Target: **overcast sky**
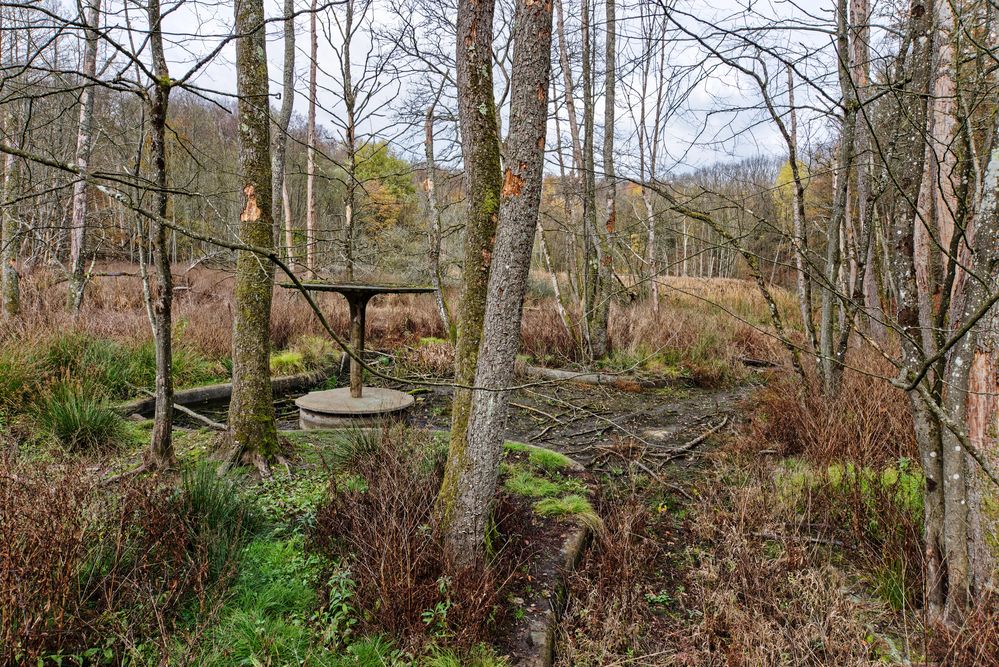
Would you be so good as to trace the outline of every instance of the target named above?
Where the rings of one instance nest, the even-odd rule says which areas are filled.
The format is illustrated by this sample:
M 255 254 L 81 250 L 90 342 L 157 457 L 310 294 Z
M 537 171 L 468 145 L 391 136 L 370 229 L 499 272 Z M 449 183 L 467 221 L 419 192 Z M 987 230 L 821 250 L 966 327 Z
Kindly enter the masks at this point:
M 668 63 L 675 75 L 665 83 L 673 97 L 682 97 L 663 126 L 664 149 L 660 172 L 683 172 L 718 161 L 732 161 L 759 154 L 783 155 L 787 149 L 761 107 L 759 90 L 748 77 L 719 62 L 708 50 L 719 49 L 730 57 L 746 54 L 749 41 L 795 60 L 800 77 L 814 79 L 814 85 L 798 84 L 796 104 L 816 109 L 801 111 L 802 143 L 823 138 L 832 120 L 826 112 L 831 105 L 818 91 L 835 87 L 830 62 L 834 5 L 831 0 L 784 1 L 778 0 L 675 0 L 668 31 L 662 35 L 667 42 Z M 165 22 L 171 73 L 180 77 L 231 33 L 233 2 L 188 2 L 176 6 Z M 361 128 L 369 135 L 391 138 L 399 151 L 418 158 L 415 132 L 400 136 L 399 114 L 410 97 L 433 81 L 433 77 L 409 75 L 375 95 L 372 106 L 382 109 Z M 319 122 L 330 136 L 337 137 L 336 122 L 342 115 L 338 97 L 333 91 L 339 86 L 334 57 L 338 42 L 319 35 Z M 621 169 L 637 169 L 634 114 L 628 110 L 639 102 L 635 72 L 619 78 L 616 141 Z M 203 89 L 231 95 L 235 90 L 234 46 L 229 44 L 191 80 Z M 618 60 L 621 65 L 641 50 L 641 6 L 633 1 L 618 6 Z M 378 45 L 372 43 L 371 30 L 390 34 L 402 21 L 385 0 L 376 0 L 366 28 L 355 37 L 354 53 L 361 56 Z M 309 15 L 297 17 L 297 79 L 295 112 L 304 116 L 307 102 Z M 268 26 L 268 53 L 275 106 L 281 89 L 282 24 L 276 21 Z M 787 86 L 776 56 L 763 59 L 775 81 L 770 90 L 778 104 L 786 104 Z M 566 1 L 570 42 L 578 37 L 578 7 Z M 329 27 L 344 8 L 336 6 L 322 10 L 320 23 Z M 268 18 L 279 18 L 283 12 L 278 0 L 267 0 Z M 601 56 L 603 36 L 602 16 L 597 17 L 597 39 Z M 661 6 L 646 3 L 644 12 L 663 15 Z M 597 107 L 598 133 L 602 131 L 602 102 Z M 556 145 L 555 124 L 551 123 L 549 147 Z M 568 132 L 563 109 L 560 118 L 563 136 Z M 355 61 L 354 77 L 360 77 L 362 64 Z M 497 31 L 508 21 L 501 14 L 497 20 Z M 449 53 L 453 48 L 445 39 L 440 48 Z M 650 105 L 655 90 L 645 92 Z M 307 0 L 301 0 L 300 10 L 307 10 Z M 503 77 L 497 76 L 497 88 L 500 92 Z M 121 14 L 111 20 L 123 23 Z M 555 76 L 562 79 L 556 63 Z

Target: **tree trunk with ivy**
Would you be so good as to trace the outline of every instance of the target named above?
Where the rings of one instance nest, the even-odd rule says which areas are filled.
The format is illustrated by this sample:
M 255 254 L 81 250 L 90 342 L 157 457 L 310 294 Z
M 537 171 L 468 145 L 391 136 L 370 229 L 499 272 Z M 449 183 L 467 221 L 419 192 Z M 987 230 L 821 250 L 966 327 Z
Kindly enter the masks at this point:
M 467 432 L 471 392 L 461 386 L 471 386 L 475 380 L 476 362 L 481 340 L 494 239 L 499 216 L 501 182 L 499 141 L 493 85 L 492 58 L 494 0 L 459 0 L 457 17 L 457 51 L 456 55 L 459 116 L 468 208 L 465 235 L 463 279 L 462 291 L 456 314 L 458 329 L 455 368 L 456 389 L 452 410 L 452 424 L 447 465 L 438 501 L 438 513 L 449 535 L 457 535 L 452 527 L 458 519 L 457 505 L 459 497 L 469 491 L 458 486 L 467 483 L 466 474 L 472 464 L 469 458 Z M 451 557 L 462 560 L 462 555 L 454 550 L 460 545 L 454 540 L 449 540 Z
M 515 10 L 513 69 L 511 87 L 510 130 L 506 145 L 505 169 L 500 202 L 500 220 L 496 234 L 493 266 L 488 282 L 483 333 L 479 351 L 467 431 L 466 462 L 457 479 L 455 500 L 447 538 L 451 557 L 468 566 L 484 556 L 484 539 L 496 487 L 510 392 L 507 388 L 513 384 L 515 359 L 519 347 L 523 300 L 526 292 L 541 198 L 551 58 L 552 0 L 518 0 Z
M 229 415 L 229 434 L 231 441 L 230 463 L 242 462 L 252 464 L 265 475 L 270 473 L 268 464 L 279 452 L 269 366 L 269 324 L 274 277 L 273 266 L 266 258 L 247 251 L 239 251 L 237 257 L 233 327 L 233 387 Z M 237 0 L 235 8 L 235 30 L 242 36 L 237 40 L 236 57 L 239 133 L 239 170 L 242 180 L 243 202 L 237 236 L 242 243 L 269 250 L 274 248 L 271 206 L 272 175 L 271 171 L 268 82 L 263 0 Z

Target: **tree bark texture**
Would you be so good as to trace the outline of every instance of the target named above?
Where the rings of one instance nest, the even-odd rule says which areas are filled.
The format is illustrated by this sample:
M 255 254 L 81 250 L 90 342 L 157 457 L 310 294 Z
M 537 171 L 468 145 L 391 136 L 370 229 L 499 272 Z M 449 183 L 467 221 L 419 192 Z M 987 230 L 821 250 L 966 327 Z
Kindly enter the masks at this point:
M 82 71 L 83 84 L 80 100 L 80 110 L 75 161 L 78 168 L 84 171 L 88 169 L 93 139 L 94 91 L 98 41 L 98 27 L 100 11 L 100 0 L 93 0 L 87 5 L 84 18 L 87 26 Z M 86 183 L 82 178 L 74 182 L 70 228 L 70 274 L 68 303 L 71 310 L 78 311 L 82 304 L 85 286 L 84 266 L 86 249 L 86 223 L 88 203 L 87 198 L 88 189 Z
M 172 441 L 173 406 L 172 349 L 172 307 L 173 289 L 167 230 L 157 219 L 150 224 L 151 243 L 156 274 L 156 291 L 153 305 L 156 366 L 154 423 L 148 462 L 155 467 L 169 467 L 175 462 Z M 160 0 L 150 0 L 148 4 L 148 17 L 150 28 L 150 42 L 156 79 L 150 95 L 150 150 L 156 188 L 154 195 L 154 210 L 161 219 L 166 218 L 168 213 L 166 135 L 170 88 L 169 72 L 163 46 Z
M 294 16 L 295 10 L 295 0 L 285 0 L 283 9 L 285 18 L 283 39 L 284 53 L 281 107 L 275 123 L 277 134 L 274 140 L 273 159 L 272 216 L 275 222 L 275 244 L 280 242 L 282 225 L 276 224 L 280 219 L 283 223 L 285 251 L 284 256 L 290 260 L 293 256 L 293 236 L 290 203 L 287 194 L 287 185 L 286 162 L 289 128 L 294 106 L 295 92 L 295 50 L 296 32 Z
M 468 205 L 465 237 L 462 293 L 456 314 L 458 326 L 455 367 L 456 388 L 452 410 L 452 423 L 447 464 L 438 503 L 438 513 L 447 531 L 453 535 L 459 533 L 448 528 L 458 517 L 457 507 L 462 479 L 471 464 L 468 451 L 467 432 L 471 398 L 469 387 L 475 381 L 476 362 L 482 336 L 488 283 L 495 237 L 499 216 L 501 186 L 499 137 L 493 87 L 492 56 L 494 0 L 460 0 L 458 6 L 456 52 L 459 120 Z
M 250 461 L 265 473 L 267 461 L 276 455 L 278 445 L 269 368 L 269 325 L 273 285 L 273 267 L 266 259 L 247 251 L 240 251 L 237 256 L 233 329 L 233 389 L 229 415 L 229 432 L 233 447 L 233 460 Z M 237 41 L 236 52 L 239 135 L 239 171 L 242 182 L 243 205 L 238 228 L 239 241 L 259 248 L 272 249 L 270 124 L 263 0 L 236 0 L 236 32 L 242 35 Z
M 516 5 L 509 133 L 507 141 L 507 157 L 500 202 L 500 220 L 496 235 L 492 270 L 489 276 L 482 339 L 479 349 L 467 431 L 464 465 L 457 476 L 455 500 L 447 537 L 450 557 L 468 564 L 483 557 L 485 532 L 496 487 L 510 392 L 504 389 L 514 381 L 514 365 L 519 346 L 523 302 L 526 291 L 541 198 L 551 56 L 552 0 L 518 0 Z

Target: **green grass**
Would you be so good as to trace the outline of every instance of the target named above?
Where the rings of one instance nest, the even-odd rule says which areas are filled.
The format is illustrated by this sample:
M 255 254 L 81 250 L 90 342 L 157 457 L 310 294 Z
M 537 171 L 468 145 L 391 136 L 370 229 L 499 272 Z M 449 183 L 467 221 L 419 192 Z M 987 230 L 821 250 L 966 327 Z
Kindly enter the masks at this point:
M 224 666 L 237 665 L 330 664 L 314 646 L 317 642 L 307 622 L 318 601 L 314 586 L 321 563 L 304 555 L 302 536 L 294 536 L 287 539 L 277 540 L 266 537 L 258 538 L 249 544 L 240 563 L 239 573 L 231 591 L 231 597 L 222 609 L 217 624 L 210 628 L 202 642 L 203 650 L 196 664 Z
M 508 475 L 504 482 L 504 488 L 508 491 L 517 495 L 540 498 L 553 496 L 561 492 L 561 485 L 551 480 L 536 476 L 525 470 L 517 470 Z
M 218 476 L 215 465 L 205 462 L 183 471 L 180 487 L 184 503 L 183 507 L 190 523 L 200 537 L 200 541 L 208 556 L 211 579 L 216 579 L 236 561 L 245 543 L 260 525 L 259 516 L 241 493 L 233 476 Z
M 36 420 L 43 430 L 65 449 L 71 452 L 96 452 L 114 449 L 119 443 L 119 438 L 123 433 L 123 421 L 98 390 L 92 386 L 68 382 L 56 384 L 36 405 Z
M 532 465 L 547 472 L 552 472 L 573 467 L 573 461 L 566 456 L 558 452 L 524 443 L 509 441 L 504 444 L 505 452 L 527 453 L 529 461 Z
M 279 538 L 272 534 L 255 539 L 245 549 L 238 576 L 216 621 L 198 642 L 199 654 L 194 664 L 222 667 L 238 665 L 307 665 L 321 667 L 382 667 L 407 664 L 402 653 L 388 640 L 379 636 L 355 637 L 351 634 L 353 609 L 349 605 L 350 588 L 349 577 L 342 591 L 344 596 L 328 602 L 326 608 L 316 592 L 322 573 L 333 567 L 317 556 L 307 553 L 302 534 Z
M 502 657 L 497 655 L 491 647 L 481 644 L 472 647 L 469 651 L 461 652 L 434 646 L 429 649 L 426 656 L 418 663 L 421 667 L 506 667 L 509 663 Z
M 594 510 L 588 499 L 580 495 L 573 494 L 558 498 L 545 498 L 536 503 L 534 507 L 537 513 L 544 516 L 573 516 L 585 514 L 595 514 Z
M 277 375 L 290 375 L 300 373 L 305 371 L 304 357 L 301 352 L 294 350 L 287 350 L 279 352 L 273 353 L 270 358 L 270 369 L 272 374 Z

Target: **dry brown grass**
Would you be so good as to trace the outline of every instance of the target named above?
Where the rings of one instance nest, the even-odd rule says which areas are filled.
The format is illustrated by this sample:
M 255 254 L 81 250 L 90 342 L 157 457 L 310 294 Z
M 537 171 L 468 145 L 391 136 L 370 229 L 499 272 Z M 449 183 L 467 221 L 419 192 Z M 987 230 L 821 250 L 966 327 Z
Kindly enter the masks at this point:
M 751 437 L 744 441 L 751 448 L 776 448 L 782 456 L 800 456 L 820 464 L 850 461 L 861 465 L 879 467 L 896 462 L 902 457 L 918 458 L 907 396 L 882 378 L 892 375 L 892 368 L 882 359 L 873 354 L 858 351 L 851 354 L 849 361 L 852 368 L 845 371 L 840 392 L 831 399 L 820 393 L 818 379 L 812 378 L 810 391 L 804 390 L 798 377 L 791 374 L 776 376 L 753 399 Z

